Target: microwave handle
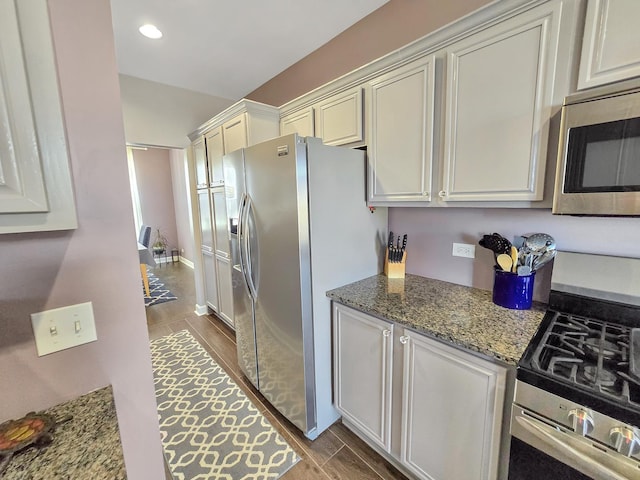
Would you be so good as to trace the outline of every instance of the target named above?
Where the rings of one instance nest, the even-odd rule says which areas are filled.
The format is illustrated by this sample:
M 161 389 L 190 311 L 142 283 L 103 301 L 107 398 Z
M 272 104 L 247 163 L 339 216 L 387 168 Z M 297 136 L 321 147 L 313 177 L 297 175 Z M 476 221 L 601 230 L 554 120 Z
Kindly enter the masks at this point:
M 612 458 L 612 455 L 587 446 L 584 441 L 578 440 L 567 434 L 531 416 L 527 412 L 521 411 L 522 415 L 515 416 L 516 422 L 539 440 L 559 453 L 571 464 L 579 465 L 584 473 L 595 478 L 600 478 L 608 480 L 628 480 L 637 474 L 638 470 Z

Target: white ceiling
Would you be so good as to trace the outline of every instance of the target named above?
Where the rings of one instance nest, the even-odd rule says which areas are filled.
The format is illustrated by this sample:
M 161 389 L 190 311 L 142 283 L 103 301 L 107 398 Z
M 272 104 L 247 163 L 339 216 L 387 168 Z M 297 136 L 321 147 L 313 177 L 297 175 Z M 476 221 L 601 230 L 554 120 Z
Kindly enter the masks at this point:
M 234 100 L 241 98 L 316 49 L 388 1 L 382 0 L 111 0 L 117 60 L 119 73 Z M 137 28 L 144 23 L 153 23 L 165 34 L 161 40 L 152 40 L 142 36 Z

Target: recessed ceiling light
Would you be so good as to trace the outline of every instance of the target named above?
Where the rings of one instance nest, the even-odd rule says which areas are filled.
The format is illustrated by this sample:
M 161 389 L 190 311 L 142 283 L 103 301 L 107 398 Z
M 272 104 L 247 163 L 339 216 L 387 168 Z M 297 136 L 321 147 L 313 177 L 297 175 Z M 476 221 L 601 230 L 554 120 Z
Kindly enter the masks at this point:
M 161 31 L 154 25 L 150 24 L 145 24 L 140 27 L 139 30 L 140 33 L 145 36 L 152 39 L 160 39 L 163 35 Z

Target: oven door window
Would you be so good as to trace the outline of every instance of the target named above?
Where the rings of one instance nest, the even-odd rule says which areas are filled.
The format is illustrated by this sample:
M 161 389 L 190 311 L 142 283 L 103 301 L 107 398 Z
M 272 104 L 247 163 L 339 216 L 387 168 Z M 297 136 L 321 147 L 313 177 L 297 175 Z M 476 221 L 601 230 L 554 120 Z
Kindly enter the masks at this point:
M 564 188 L 564 193 L 617 192 L 640 191 L 640 118 L 629 119 L 571 128 L 569 132 Z

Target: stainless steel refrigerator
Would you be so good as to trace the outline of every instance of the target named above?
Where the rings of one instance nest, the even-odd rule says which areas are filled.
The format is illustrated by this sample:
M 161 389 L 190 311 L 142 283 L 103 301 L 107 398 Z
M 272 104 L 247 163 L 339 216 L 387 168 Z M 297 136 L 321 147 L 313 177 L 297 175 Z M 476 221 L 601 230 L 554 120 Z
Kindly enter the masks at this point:
M 314 439 L 340 416 L 332 405 L 331 309 L 325 291 L 381 272 L 387 226 L 387 208 L 379 208 L 372 212 L 366 207 L 365 186 L 365 160 L 363 151 L 323 145 L 319 139 L 292 134 L 225 155 L 223 161 L 231 246 L 234 315 L 238 360 L 242 371 L 264 397 L 309 438 Z

